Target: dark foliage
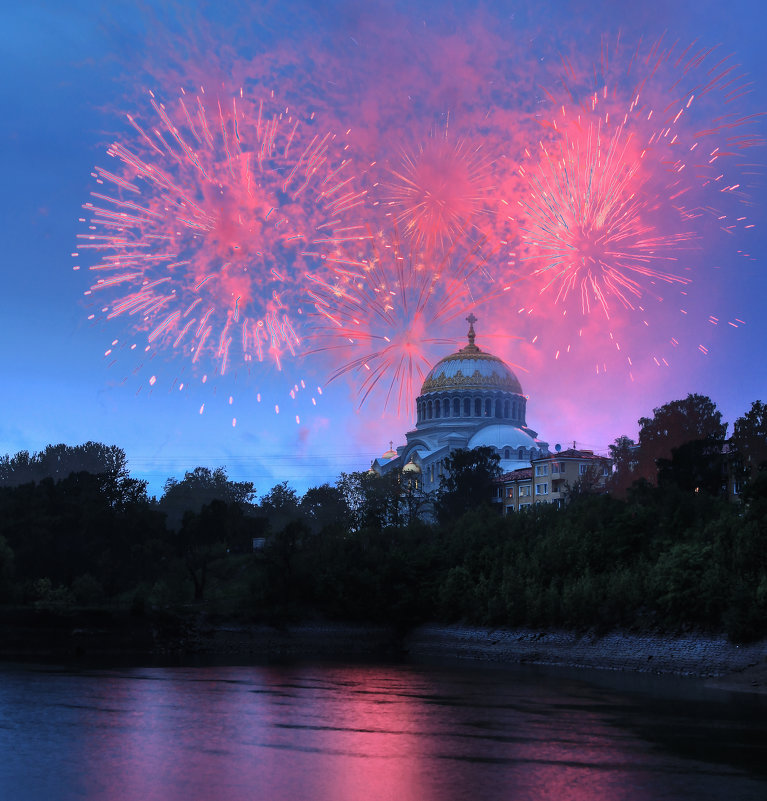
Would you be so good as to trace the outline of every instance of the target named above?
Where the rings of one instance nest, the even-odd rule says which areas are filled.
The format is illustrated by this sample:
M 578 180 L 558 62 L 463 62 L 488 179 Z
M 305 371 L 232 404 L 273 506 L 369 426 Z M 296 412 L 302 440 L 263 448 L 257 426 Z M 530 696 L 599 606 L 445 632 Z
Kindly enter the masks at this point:
M 437 507 L 439 523 L 425 523 L 415 513 L 431 500 L 396 473 L 384 478 L 363 473 L 342 475 L 336 484 L 313 488 L 302 499 L 286 484 L 278 484 L 254 504 L 252 484 L 228 481 L 225 472 L 197 468 L 180 482 L 170 481 L 160 505 L 149 503 L 141 482 L 134 482 L 122 468 L 108 473 L 69 472 L 0 487 L 0 602 L 55 607 L 116 604 L 137 610 L 195 605 L 230 614 L 271 621 L 317 616 L 387 623 L 403 628 L 422 621 L 461 621 L 477 625 L 581 628 L 599 631 L 617 627 L 671 631 L 690 628 L 723 631 L 739 642 L 767 635 L 767 470 L 753 471 L 737 505 L 723 500 L 703 479 L 711 472 L 707 437 L 722 434 L 717 413 L 693 396 L 692 406 L 661 408 L 643 430 L 660 432 L 660 418 L 692 417 L 704 410 L 687 430 L 698 437 L 664 452 L 656 481 L 633 481 L 620 496 L 591 493 L 586 485 L 571 493 L 563 510 L 543 503 L 504 518 L 490 505 L 490 484 L 498 466 L 491 453 L 456 452 L 450 460 Z M 630 474 L 635 451 L 628 442 L 618 443 Z M 179 525 L 169 525 L 164 511 L 183 512 Z M 3 462 L 7 467 L 35 461 L 16 456 Z M 254 538 L 264 546 L 254 551 Z

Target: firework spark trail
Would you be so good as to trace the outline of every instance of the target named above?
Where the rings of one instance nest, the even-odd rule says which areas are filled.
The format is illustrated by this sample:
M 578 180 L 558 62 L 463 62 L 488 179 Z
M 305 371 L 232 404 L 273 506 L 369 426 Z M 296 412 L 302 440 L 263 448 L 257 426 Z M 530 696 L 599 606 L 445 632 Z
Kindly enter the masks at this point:
M 426 264 L 421 253 L 403 247 L 395 237 L 391 242 L 380 234 L 367 241 L 367 253 L 359 257 L 340 251 L 326 259 L 331 263 L 333 277 L 327 280 L 311 275 L 309 296 L 316 310 L 316 327 L 309 339 L 311 353 L 327 353 L 335 363 L 342 362 L 330 375 L 329 382 L 346 375 L 358 383 L 359 406 L 363 405 L 375 390 L 385 389 L 383 409 L 395 400 L 398 413 L 409 406 L 435 358 L 435 347 L 458 342 L 455 337 L 440 334 L 473 304 L 468 282 L 488 257 L 482 253 L 483 243 L 478 243 L 460 258 L 452 250 L 437 263 Z
M 115 171 L 97 167 L 93 175 L 104 191 L 94 191 L 85 208 L 90 215 L 88 232 L 78 236 L 78 251 L 96 255 L 89 267 L 98 277 L 86 294 L 118 289 L 124 293 L 100 310 L 108 320 L 125 314 L 136 319 L 135 327 L 147 330 L 149 346 L 181 349 L 196 362 L 204 355 L 213 359 L 222 376 L 233 359 L 232 347 L 236 345 L 244 362 L 269 358 L 279 366 L 285 354 L 294 355 L 300 342 L 289 307 L 300 294 L 296 284 L 308 265 L 302 255 L 313 242 L 344 242 L 333 230 L 363 203 L 363 193 L 356 189 L 349 159 L 334 156 L 340 148 L 331 133 L 313 134 L 313 117 L 303 123 L 286 109 L 275 109 L 274 99 L 253 101 L 242 93 L 210 101 L 202 88 L 195 96 L 182 92 L 176 107 L 169 109 L 150 92 L 150 102 L 159 124 L 142 126 L 129 114 L 128 121 L 137 135 L 132 143 L 115 142 L 107 151 L 119 164 Z
M 478 227 L 480 215 L 488 213 L 488 206 L 495 188 L 492 183 L 492 161 L 485 152 L 484 143 L 475 144 L 466 139 L 451 140 L 447 124 L 443 133 L 434 133 L 425 141 L 410 151 L 403 151 L 400 164 L 389 169 L 389 174 L 381 183 L 383 203 L 396 226 L 417 250 L 425 253 L 444 252 L 457 243 L 472 228 Z

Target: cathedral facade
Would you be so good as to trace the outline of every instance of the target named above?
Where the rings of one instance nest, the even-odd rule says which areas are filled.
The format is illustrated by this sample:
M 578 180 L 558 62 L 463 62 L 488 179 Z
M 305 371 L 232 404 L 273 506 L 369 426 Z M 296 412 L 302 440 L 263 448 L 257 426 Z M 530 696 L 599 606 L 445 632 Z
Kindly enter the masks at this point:
M 527 427 L 527 398 L 516 375 L 501 359 L 481 349 L 475 343 L 474 314 L 466 318 L 469 323 L 468 344 L 456 352 L 441 359 L 427 375 L 416 402 L 416 421 L 414 429 L 406 433 L 406 444 L 387 452 L 372 463 L 371 470 L 383 475 L 395 469 L 417 477 L 427 492 L 438 488 L 444 471 L 444 461 L 454 450 L 489 446 L 499 455 L 502 473 L 530 466 L 532 461 L 548 454 L 548 443 L 538 439 L 538 433 Z

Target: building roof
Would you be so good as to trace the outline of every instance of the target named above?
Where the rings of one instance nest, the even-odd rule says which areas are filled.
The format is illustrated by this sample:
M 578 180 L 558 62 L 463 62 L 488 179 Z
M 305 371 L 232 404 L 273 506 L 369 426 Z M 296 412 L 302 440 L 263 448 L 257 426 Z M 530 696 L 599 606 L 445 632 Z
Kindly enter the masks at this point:
M 532 468 L 521 468 L 503 474 L 495 480 L 495 483 L 507 483 L 513 481 L 531 479 L 532 477 Z
M 581 450 L 570 448 L 559 452 L 546 455 L 534 461 L 545 460 L 557 461 L 559 459 L 573 459 L 588 460 L 586 459 L 603 460 L 608 459 L 611 457 L 600 455 L 595 455 L 591 450 Z
M 511 424 L 495 423 L 482 427 L 470 437 L 467 447 L 471 449 L 482 446 L 487 446 L 501 449 L 507 447 L 512 448 L 515 452 L 521 447 L 525 448 L 528 452 L 534 449 L 545 450 L 545 446 L 537 442 L 530 434 L 518 427 Z
M 435 392 L 471 389 L 500 389 L 521 395 L 522 389 L 520 382 L 511 369 L 498 357 L 484 351 L 474 344 L 475 335 L 473 324 L 477 320 L 472 313 L 466 318 L 470 323 L 467 345 L 458 351 L 443 358 L 431 369 L 421 388 L 421 394 Z

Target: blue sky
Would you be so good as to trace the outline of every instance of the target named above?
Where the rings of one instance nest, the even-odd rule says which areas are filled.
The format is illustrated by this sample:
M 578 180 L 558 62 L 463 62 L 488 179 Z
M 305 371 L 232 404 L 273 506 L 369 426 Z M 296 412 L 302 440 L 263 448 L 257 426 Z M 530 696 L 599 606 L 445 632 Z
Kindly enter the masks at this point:
M 291 76 L 313 63 L 319 71 L 325 52 L 340 40 L 349 46 L 349 72 L 366 62 L 360 37 L 380 25 L 387 35 L 411 42 L 421 29 L 440 29 L 441 4 L 429 2 L 374 6 L 334 3 L 317 12 L 308 3 L 238 4 L 219 12 L 214 4 L 34 2 L 0 11 L 0 57 L 3 77 L 0 130 L 2 257 L 0 376 L 0 453 L 43 449 L 48 443 L 96 440 L 125 448 L 133 475 L 149 479 L 152 493 L 160 493 L 163 480 L 199 465 L 226 466 L 231 478 L 252 480 L 261 494 L 283 479 L 302 491 L 348 470 L 363 469 L 393 441 L 398 445 L 414 419 L 406 408 L 399 415 L 372 399 L 360 408 L 354 384 L 340 380 L 327 386 L 328 369 L 309 358 L 289 362 L 281 372 L 267 366 L 202 384 L 177 354 L 159 352 L 162 375 L 190 375 L 185 391 L 177 391 L 171 380 L 150 390 L 147 368 L 134 375 L 129 365 L 109 366 L 103 354 L 124 323 L 89 322 L 83 298 L 87 277 L 72 270 L 72 256 L 83 205 L 93 187 L 91 170 L 106 161 L 105 149 L 113 139 L 127 136 L 123 113 L 142 108 L 153 73 L 159 85 L 184 61 L 220 42 L 209 54 L 218 69 L 226 69 L 225 48 L 232 46 L 247 69 L 256 69 L 251 53 L 288 50 L 302 55 Z M 767 334 L 764 215 L 764 174 L 753 177 L 748 213 L 757 225 L 732 237 L 706 236 L 703 247 L 688 257 L 696 268 L 690 317 L 680 329 L 690 342 L 662 374 L 638 367 L 632 383 L 620 372 L 594 376 L 589 360 L 564 362 L 515 347 L 515 317 L 493 318 L 493 330 L 506 327 L 510 340 L 493 348 L 520 367 L 522 384 L 530 397 L 528 423 L 551 443 L 573 441 L 602 452 L 620 434 L 636 435 L 636 421 L 656 406 L 695 391 L 710 395 L 730 423 L 756 399 L 766 399 L 767 362 L 762 353 Z M 766 10 L 759 0 L 652 3 L 628 11 L 611 2 L 489 3 L 482 20 L 493 20 L 529 76 L 508 76 L 510 98 L 516 81 L 530 93 L 539 63 L 566 43 L 577 51 L 591 49 L 603 31 L 653 39 L 661 34 L 683 41 L 698 40 L 733 53 L 754 82 L 747 104 L 752 114 L 767 110 Z M 457 38 L 470 37 L 477 18 L 473 3 L 452 4 Z M 468 103 L 469 83 L 454 90 L 446 78 L 445 105 Z M 710 325 L 708 314 L 747 322 L 738 328 Z M 286 60 L 273 59 L 271 81 L 279 85 Z M 763 170 L 767 151 L 763 147 L 748 155 Z M 413 125 L 420 109 L 410 106 L 403 125 Z M 310 75 L 293 83 L 319 92 Z M 306 386 L 294 401 L 288 391 L 303 380 Z M 459 315 L 455 337 L 461 339 L 465 326 Z M 175 42 L 178 49 L 172 60 L 164 48 Z M 189 43 L 190 32 L 200 32 L 200 43 Z M 413 63 L 413 86 L 417 86 L 419 65 Z M 767 125 L 760 121 L 755 130 L 764 137 Z M 705 341 L 709 354 L 705 357 L 696 347 Z M 482 311 L 477 342 L 482 345 Z

